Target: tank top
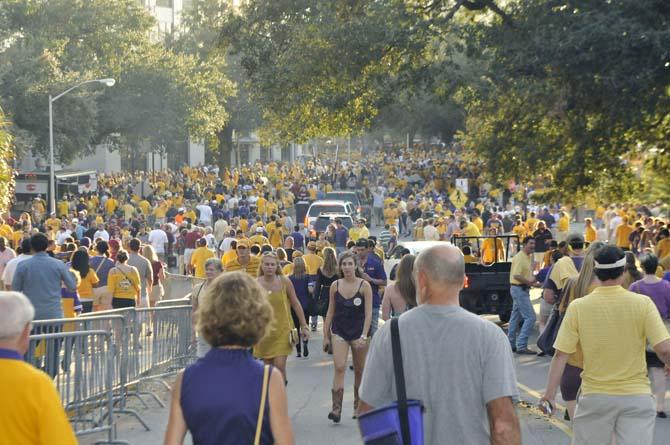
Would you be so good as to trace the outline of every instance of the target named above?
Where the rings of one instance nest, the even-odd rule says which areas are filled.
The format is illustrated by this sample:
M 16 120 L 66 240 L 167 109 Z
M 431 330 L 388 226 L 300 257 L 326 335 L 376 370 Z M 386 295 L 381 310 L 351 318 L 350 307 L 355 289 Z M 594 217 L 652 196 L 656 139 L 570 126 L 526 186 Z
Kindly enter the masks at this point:
M 249 349 L 234 349 L 212 348 L 205 356 L 185 370 L 182 383 L 180 402 L 186 424 L 192 436 L 193 443 L 199 445 L 236 445 L 253 443 L 258 418 L 262 387 L 264 364 L 254 359 Z M 274 443 L 270 425 L 269 403 L 266 399 L 260 444 L 269 445 Z
M 364 298 L 360 290 L 364 281 L 362 279 L 359 287 L 353 297 L 349 298 L 345 298 L 339 291 L 337 287 L 339 282 L 335 283 L 336 287 L 335 300 L 335 308 L 333 320 L 331 327 L 332 333 L 337 335 L 348 341 L 353 341 L 361 337 L 364 325 L 365 315 L 365 309 Z

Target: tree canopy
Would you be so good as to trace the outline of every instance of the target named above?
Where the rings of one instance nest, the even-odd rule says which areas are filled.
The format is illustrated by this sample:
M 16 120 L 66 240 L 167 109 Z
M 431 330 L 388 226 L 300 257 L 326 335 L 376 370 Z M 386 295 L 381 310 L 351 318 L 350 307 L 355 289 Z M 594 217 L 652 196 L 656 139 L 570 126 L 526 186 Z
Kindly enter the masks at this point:
M 54 103 L 54 136 L 57 159 L 66 163 L 90 151 L 94 144 L 104 140 L 111 134 L 119 134 L 132 145 L 141 140 L 153 146 L 168 140 L 183 139 L 188 135 L 198 138 L 205 138 L 213 135 L 224 126 L 227 116 L 222 98 L 232 90 L 232 84 L 216 66 L 200 63 L 195 55 L 180 53 L 155 39 L 155 19 L 134 0 L 7 0 L 0 3 L 0 36 L 5 44 L 0 53 L 0 101 L 5 107 L 20 149 L 43 155 L 48 149 L 48 94 L 56 95 L 83 80 L 112 77 L 118 82 L 112 89 L 92 85 L 76 90 Z

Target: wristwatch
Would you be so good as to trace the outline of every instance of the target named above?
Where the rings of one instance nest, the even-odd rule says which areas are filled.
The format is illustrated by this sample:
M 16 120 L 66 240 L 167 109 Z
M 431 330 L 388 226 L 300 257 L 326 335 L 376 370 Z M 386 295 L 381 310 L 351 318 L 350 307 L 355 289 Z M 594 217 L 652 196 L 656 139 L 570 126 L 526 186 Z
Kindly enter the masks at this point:
M 368 337 L 364 335 L 361 335 L 360 339 L 364 341 L 367 341 Z

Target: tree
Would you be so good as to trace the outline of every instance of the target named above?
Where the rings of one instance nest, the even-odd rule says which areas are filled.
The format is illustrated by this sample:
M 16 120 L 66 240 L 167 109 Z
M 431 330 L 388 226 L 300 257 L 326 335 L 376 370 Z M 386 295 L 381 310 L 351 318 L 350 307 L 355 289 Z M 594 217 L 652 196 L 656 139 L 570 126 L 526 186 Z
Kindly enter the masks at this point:
M 12 137 L 7 128 L 9 124 L 5 119 L 2 109 L 0 107 L 0 212 L 4 212 L 8 210 L 11 202 L 11 199 L 14 194 L 14 171 L 12 167 L 14 156 Z
M 116 86 L 101 93 L 92 86 L 76 90 L 54 103 L 54 135 L 57 160 L 66 163 L 91 150 L 94 144 L 104 140 L 111 134 L 117 133 L 135 149 L 146 141 L 153 147 L 188 137 L 209 139 L 224 126 L 227 117 L 223 99 L 233 87 L 217 67 L 200 61 L 194 55 L 180 54 L 150 39 L 155 23 L 154 18 L 134 0 L 8 0 L 0 3 L 0 22 L 10 26 L 5 32 L 7 48 L 0 52 L 0 81 L 3 85 L 0 102 L 4 104 L 21 140 L 17 145 L 30 148 L 35 153 L 46 154 L 48 146 L 47 94 L 57 94 L 81 80 L 113 76 L 118 81 Z
M 632 179 L 626 159 L 635 154 L 638 146 L 654 146 L 668 135 L 670 107 L 670 60 L 668 56 L 670 7 L 663 1 L 582 1 L 556 2 L 544 0 L 529 0 L 509 4 L 506 15 L 512 27 L 499 20 L 485 26 L 478 24 L 467 25 L 464 30 L 469 36 L 469 53 L 488 67 L 485 76 L 487 83 L 465 89 L 461 94 L 468 115 L 465 142 L 487 159 L 491 175 L 501 180 L 520 175 L 547 175 L 555 196 L 572 203 L 586 194 L 601 191 L 600 199 L 620 199 L 630 195 L 630 188 L 615 185 Z
M 220 31 L 228 16 L 232 13 L 227 0 L 193 0 L 182 18 L 182 29 L 176 37 L 173 44 L 175 50 L 196 56 L 200 64 L 211 66 L 213 70 L 218 70 L 229 79 L 234 87 L 220 91 L 219 101 L 225 102 L 229 117 L 225 124 L 216 134 L 216 141 L 210 141 L 208 147 L 216 156 L 217 164 L 222 168 L 230 164 L 230 156 L 233 150 L 233 129 L 239 134 L 252 131 L 258 127 L 261 121 L 260 110 L 252 98 L 247 87 L 239 56 L 229 54 L 226 50 L 218 45 Z

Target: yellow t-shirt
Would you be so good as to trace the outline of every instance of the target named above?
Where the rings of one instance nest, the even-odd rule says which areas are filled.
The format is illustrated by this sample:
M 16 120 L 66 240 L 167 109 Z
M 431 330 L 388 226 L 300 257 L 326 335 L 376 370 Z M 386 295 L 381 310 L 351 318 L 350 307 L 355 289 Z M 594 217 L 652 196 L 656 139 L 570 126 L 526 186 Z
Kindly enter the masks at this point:
M 569 229 L 570 222 L 568 217 L 560 217 L 558 221 L 557 226 L 558 231 L 562 232 L 566 232 L 570 230 Z
M 472 219 L 472 223 L 477 227 L 481 234 L 482 231 L 483 233 L 483 220 L 479 217 L 475 217 Z
M 524 252 L 520 251 L 513 257 L 511 262 L 510 279 L 510 284 L 521 285 L 525 284 L 513 278 L 518 275 L 523 277 L 529 281 L 533 281 L 532 265 L 532 261 L 531 257 Z
M 548 278 L 552 280 L 559 290 L 564 288 L 566 283 L 569 279 L 574 277 L 578 275 L 578 272 L 575 266 L 574 262 L 570 256 L 564 256 L 557 261 L 554 265 Z
M 191 264 L 194 268 L 194 276 L 197 278 L 206 278 L 205 269 L 205 262 L 210 258 L 215 257 L 214 253 L 206 247 L 197 247 L 193 252 L 191 258 Z
M 260 257 L 251 254 L 248 264 L 244 266 L 240 264 L 237 257 L 230 261 L 224 263 L 224 269 L 226 272 L 237 271 L 244 271 L 252 277 L 257 277 L 260 264 Z
M 633 232 L 634 228 L 627 223 L 623 223 L 618 225 L 615 231 L 616 245 L 621 248 L 630 248 L 630 244 L 629 237 L 632 232 Z
M 526 230 L 529 232 L 533 232 L 536 230 L 536 226 L 539 221 L 539 219 L 531 217 L 530 217 L 526 220 L 525 224 Z
M 270 244 L 275 248 L 281 247 L 283 239 L 282 235 L 282 231 L 281 227 L 274 226 L 270 225 L 267 230 L 268 232 Z
M 586 226 L 584 230 L 584 238 L 585 242 L 590 243 L 594 242 L 596 240 L 597 234 L 596 229 L 592 226 Z
M 124 270 L 123 272 L 117 267 L 110 269 L 108 277 L 108 288 L 114 298 L 132 299 L 134 300 L 139 293 L 140 289 L 140 277 L 138 271 L 134 266 L 130 272 Z
M 650 394 L 650 387 L 646 369 L 645 350 L 647 338 L 652 346 L 670 338 L 669 334 L 660 317 L 658 310 L 652 300 L 648 297 L 628 291 L 619 286 L 608 286 L 595 288 L 589 295 L 573 301 L 568 308 L 554 345 L 556 349 L 568 354 L 576 353 L 578 343 L 583 353 L 584 370 L 582 374 L 581 394 L 600 394 L 621 395 Z
M 107 214 L 109 215 L 113 213 L 116 209 L 118 205 L 118 201 L 110 196 L 105 203 L 105 209 Z
M 222 265 L 225 265 L 226 263 L 231 261 L 237 258 L 237 253 L 235 249 L 231 249 L 223 254 L 221 258 Z
M 307 275 L 316 275 L 319 269 L 324 263 L 323 259 L 319 256 L 315 254 L 311 253 L 307 253 L 302 257 L 305 263 Z
M 60 201 L 58 204 L 58 216 L 64 217 L 68 215 L 69 211 L 69 202 L 65 201 Z
M 656 253 L 658 258 L 661 259 L 669 255 L 670 255 L 670 238 L 665 238 L 661 240 L 657 243 L 656 249 Z
M 46 373 L 24 362 L 19 358 L 1 358 L 0 363 L 0 391 L 3 395 L 4 402 L 0 408 L 0 444 L 51 444 L 76 445 L 78 442 L 73 432 L 53 382 Z
M 94 269 L 90 268 L 89 271 L 85 277 L 81 279 L 77 290 L 81 298 L 87 298 L 85 299 L 93 298 L 93 286 L 97 284 L 100 281 Z
M 505 257 L 505 251 L 503 242 L 500 238 L 495 238 L 495 245 L 494 242 L 494 238 L 486 238 L 482 244 L 481 249 L 482 262 L 485 264 L 490 264 L 496 261 L 496 244 L 497 246 L 497 261 L 503 261 Z
M 467 236 L 481 236 L 481 233 L 475 224 L 469 221 L 464 229 L 464 235 Z
M 262 246 L 264 244 L 269 243 L 269 242 L 268 238 L 267 238 L 261 234 L 257 234 L 250 237 L 249 240 L 251 244 L 257 244 Z

